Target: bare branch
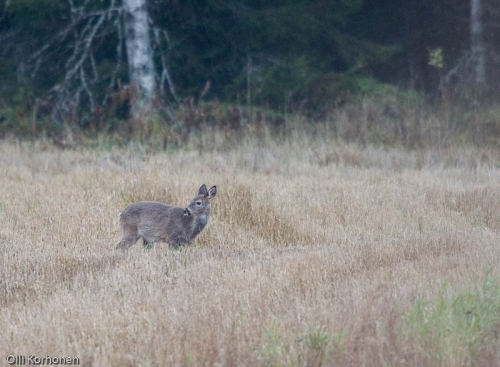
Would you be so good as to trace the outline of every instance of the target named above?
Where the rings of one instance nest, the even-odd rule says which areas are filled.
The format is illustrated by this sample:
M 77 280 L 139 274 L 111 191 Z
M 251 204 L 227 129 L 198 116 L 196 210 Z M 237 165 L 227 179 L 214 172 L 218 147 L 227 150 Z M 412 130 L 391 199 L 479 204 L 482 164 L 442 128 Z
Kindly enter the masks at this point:
M 95 113 L 101 99 L 104 106 L 108 101 L 109 96 L 117 86 L 117 79 L 125 61 L 125 48 L 128 44 L 129 36 L 134 37 L 136 30 L 133 26 L 131 32 L 127 27 L 125 12 L 140 11 L 142 19 L 148 19 L 143 0 L 126 4 L 119 0 L 109 0 L 97 2 L 90 0 L 68 0 L 69 18 L 68 24 L 56 34 L 46 41 L 28 58 L 28 63 L 33 67 L 32 78 L 43 68 L 49 57 L 53 57 L 56 52 L 65 56 L 57 62 L 62 66 L 63 80 L 52 90 L 54 102 L 54 111 L 53 118 L 59 121 L 72 121 L 76 118 L 81 117 L 85 109 Z M 105 75 L 110 78 L 106 91 L 97 89 L 102 77 L 98 68 L 98 57 L 102 45 L 110 34 L 117 36 L 116 57 L 111 72 Z M 158 30 L 155 34 L 162 66 L 160 77 L 162 90 L 167 88 L 177 101 L 177 97 L 168 68 L 168 52 L 162 52 L 166 44 L 170 47 L 170 41 L 166 31 Z M 153 63 L 148 69 L 149 75 L 147 80 L 152 87 L 150 94 L 154 93 L 154 85 L 156 81 Z M 141 30 L 149 39 L 151 27 L 142 23 Z M 138 58 L 128 56 L 130 74 L 130 62 Z M 138 66 L 137 71 L 140 81 L 142 69 Z M 95 6 L 103 6 L 107 7 L 95 10 Z M 151 50 L 147 56 L 151 59 Z M 81 103 L 85 105 L 82 110 Z M 137 8 L 137 4 L 143 4 Z
M 82 85 L 89 98 L 91 109 L 92 113 L 95 109 L 95 105 L 94 98 L 93 94 L 89 88 L 87 83 L 86 78 L 85 72 L 83 68 L 80 68 L 80 79 L 82 83 Z
M 66 73 L 65 82 L 69 81 L 77 72 L 81 67 L 84 62 L 88 56 L 90 47 L 94 38 L 94 36 L 98 29 L 102 24 L 105 19 L 105 15 L 101 15 L 87 37 L 84 40 L 84 49 L 80 58 L 76 63 L 75 66 Z M 66 65 L 69 66 L 69 61 L 77 58 L 79 52 L 78 48 L 75 48 L 75 51 L 71 58 L 68 61 Z
M 112 0 L 107 9 L 91 11 L 85 10 L 91 0 L 85 0 L 82 5 L 76 7 L 75 0 L 68 0 L 70 8 L 71 20 L 66 27 L 54 36 L 31 56 L 28 61 L 34 63 L 33 78 L 46 58 L 46 54 L 57 45 L 64 45 L 69 35 L 73 36 L 71 53 L 64 63 L 65 76 L 63 81 L 53 91 L 55 95 L 55 103 L 54 118 L 60 121 L 67 120 L 68 116 L 74 118 L 77 108 L 80 104 L 83 92 L 88 98 L 90 111 L 95 111 L 96 103 L 93 85 L 100 80 L 93 49 L 97 37 L 105 36 L 110 30 L 103 26 L 107 20 L 111 20 L 115 17 L 113 24 L 120 34 L 119 17 L 122 10 L 120 6 L 116 7 L 116 0 Z M 120 49 L 118 58 L 120 63 L 122 58 Z
M 31 62 L 42 55 L 46 51 L 57 42 L 62 42 L 66 36 L 80 24 L 84 20 L 90 18 L 87 24 L 87 26 L 83 29 L 87 30 L 89 25 L 96 16 L 110 16 L 114 12 L 119 13 L 122 9 L 114 7 L 107 10 L 90 12 L 82 15 L 76 19 L 67 27 L 54 36 L 53 38 L 33 54 L 31 56 L 28 60 L 28 62 Z
M 90 0 L 85 0 L 85 1 L 83 5 L 79 7 L 75 7 L 73 1 L 74 0 L 68 0 L 70 4 L 70 7 L 71 13 L 81 15 L 88 4 Z
M 92 68 L 93 76 L 93 82 L 97 82 L 99 78 L 99 77 L 96 65 L 95 58 L 93 53 L 91 53 L 90 56 L 90 60 Z
M 163 95 L 164 93 L 164 88 L 165 82 L 167 83 L 170 91 L 176 102 L 179 100 L 176 94 L 174 85 L 171 78 L 165 55 L 162 51 L 161 35 L 163 34 L 168 45 L 170 46 L 170 41 L 167 30 L 162 30 L 154 26 L 153 31 L 155 42 L 159 49 L 160 56 L 161 58 L 162 70 L 160 78 L 160 89 Z M 170 50 L 170 47 L 167 49 Z
M 70 57 L 65 64 L 65 68 L 68 69 L 71 65 L 76 64 L 76 60 L 81 58 L 82 48 L 85 48 L 85 44 L 88 39 L 85 35 L 91 27 L 92 23 L 94 19 L 92 18 L 87 21 L 87 22 L 83 29 L 79 33 L 75 32 L 75 43 L 72 55 Z
M 60 32 L 55 36 L 46 44 L 43 46 L 31 56 L 28 60 L 28 62 L 31 62 L 37 58 L 41 55 L 55 43 L 58 41 L 62 41 L 67 35 L 76 25 L 77 24 L 73 24 L 66 28 Z

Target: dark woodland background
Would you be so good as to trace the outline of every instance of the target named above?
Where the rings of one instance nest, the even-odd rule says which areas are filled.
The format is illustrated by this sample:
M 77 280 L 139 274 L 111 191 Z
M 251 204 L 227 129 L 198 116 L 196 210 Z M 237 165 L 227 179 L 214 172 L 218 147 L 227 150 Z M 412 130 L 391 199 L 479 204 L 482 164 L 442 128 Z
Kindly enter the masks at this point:
M 411 147 L 429 144 L 474 144 L 498 146 L 500 134 L 500 5 L 495 0 L 334 0 L 326 1 L 282 0 L 278 1 L 212 0 L 205 1 L 145 0 L 149 17 L 151 47 L 156 79 L 156 92 L 148 114 L 139 119 L 130 113 L 136 94 L 131 87 L 123 23 L 126 19 L 121 2 L 113 0 L 4 0 L 0 5 L 0 137 L 12 136 L 27 139 L 43 136 L 64 139 L 77 136 L 88 137 L 110 134 L 130 138 L 137 134 L 162 136 L 165 141 L 181 142 L 202 126 L 244 133 L 244 127 L 253 124 L 264 124 L 277 131 L 293 118 L 313 128 L 316 124 L 329 125 L 338 138 L 366 143 L 400 144 Z M 473 18 L 471 8 L 480 5 L 480 17 Z

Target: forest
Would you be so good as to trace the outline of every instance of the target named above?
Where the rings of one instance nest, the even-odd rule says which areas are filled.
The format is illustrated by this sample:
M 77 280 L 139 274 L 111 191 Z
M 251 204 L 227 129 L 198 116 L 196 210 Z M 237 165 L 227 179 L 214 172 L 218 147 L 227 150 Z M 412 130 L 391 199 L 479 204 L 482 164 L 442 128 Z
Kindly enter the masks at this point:
M 218 0 L 201 1 L 145 0 L 4 0 L 0 10 L 0 136 L 15 136 L 21 138 L 84 136 L 161 137 L 167 143 L 182 143 L 194 132 L 209 127 L 240 133 L 247 125 L 262 124 L 276 131 L 285 131 L 290 122 L 313 129 L 317 123 L 327 124 L 339 139 L 364 143 L 416 146 L 458 144 L 497 145 L 500 134 L 500 6 L 494 0 L 407 0 L 345 0 L 323 1 L 288 0 L 270 1 Z

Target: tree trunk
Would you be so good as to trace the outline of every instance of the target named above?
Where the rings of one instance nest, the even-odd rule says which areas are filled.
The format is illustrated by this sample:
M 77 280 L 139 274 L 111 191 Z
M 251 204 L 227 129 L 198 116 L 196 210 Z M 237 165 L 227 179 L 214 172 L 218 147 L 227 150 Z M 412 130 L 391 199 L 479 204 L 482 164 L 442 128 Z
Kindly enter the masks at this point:
M 125 40 L 129 69 L 130 84 L 133 89 L 131 110 L 131 114 L 134 119 L 138 119 L 150 111 L 153 98 L 155 94 L 155 79 L 153 59 L 153 54 L 150 41 L 148 18 L 147 5 L 146 0 L 123 0 L 124 14 L 123 21 L 125 33 Z
M 475 80 L 475 87 L 477 92 L 481 94 L 487 90 L 486 69 L 486 62 L 485 49 L 483 37 L 482 8 L 482 0 L 470 0 L 471 11 L 471 26 L 470 30 L 471 50 L 474 68 Z

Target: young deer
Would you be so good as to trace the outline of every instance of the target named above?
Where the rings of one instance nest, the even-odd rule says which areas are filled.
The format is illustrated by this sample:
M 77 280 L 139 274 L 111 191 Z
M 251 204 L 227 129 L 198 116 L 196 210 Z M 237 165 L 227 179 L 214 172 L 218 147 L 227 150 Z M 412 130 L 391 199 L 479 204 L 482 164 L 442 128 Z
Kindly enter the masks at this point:
M 216 186 L 213 186 L 209 191 L 204 183 L 199 189 L 198 194 L 190 203 L 186 208 L 175 207 L 156 202 L 140 202 L 132 204 L 124 209 L 119 216 L 120 224 L 123 231 L 123 236 L 116 249 L 128 250 L 139 238 L 143 238 L 143 244 L 145 248 L 153 248 L 157 242 L 166 242 L 171 246 L 177 248 L 186 244 L 190 244 L 206 226 L 209 217 L 211 200 L 216 194 Z

